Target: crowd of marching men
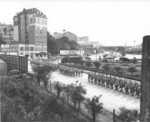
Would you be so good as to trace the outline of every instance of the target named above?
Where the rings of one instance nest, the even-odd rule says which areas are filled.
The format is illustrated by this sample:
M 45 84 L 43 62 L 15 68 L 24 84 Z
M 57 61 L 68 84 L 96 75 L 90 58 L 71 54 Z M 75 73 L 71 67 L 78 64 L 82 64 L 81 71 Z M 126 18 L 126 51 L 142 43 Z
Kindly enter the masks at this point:
M 83 72 L 82 70 L 75 68 L 73 68 L 66 66 L 59 65 L 58 68 L 60 73 L 70 76 L 74 77 L 75 76 L 80 76 L 78 77 L 82 76 Z
M 141 89 L 140 82 L 136 81 L 131 81 L 130 79 L 126 79 L 114 76 L 104 74 L 100 73 L 89 73 L 88 76 L 88 82 L 103 86 L 104 87 L 117 91 L 121 92 L 128 95 L 135 96 L 139 98 L 141 95 Z
M 138 98 L 140 98 L 141 94 L 141 85 L 139 81 L 134 81 L 129 79 L 121 78 L 116 76 L 108 75 L 101 73 L 97 73 L 91 72 L 89 73 L 88 74 L 88 82 L 103 86 L 104 87 L 117 91 L 118 91 L 125 94 L 137 97 Z M 60 73 L 62 73 L 62 74 L 74 77 L 77 76 L 82 76 L 83 72 L 83 71 L 79 69 L 66 66 L 60 65 L 58 67 Z

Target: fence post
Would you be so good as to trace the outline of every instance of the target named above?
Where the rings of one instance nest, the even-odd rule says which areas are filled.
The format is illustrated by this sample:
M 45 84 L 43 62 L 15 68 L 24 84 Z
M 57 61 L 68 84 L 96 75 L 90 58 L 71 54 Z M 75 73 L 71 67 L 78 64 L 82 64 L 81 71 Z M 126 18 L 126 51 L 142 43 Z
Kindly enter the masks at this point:
M 115 109 L 113 109 L 113 122 L 117 122 L 116 121 Z

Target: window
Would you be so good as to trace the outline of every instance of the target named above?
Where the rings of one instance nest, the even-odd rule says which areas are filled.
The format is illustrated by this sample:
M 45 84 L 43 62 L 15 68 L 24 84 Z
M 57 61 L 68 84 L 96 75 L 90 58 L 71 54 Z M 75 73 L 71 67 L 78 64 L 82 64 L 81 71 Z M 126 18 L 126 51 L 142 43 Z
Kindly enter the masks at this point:
M 42 30 L 40 30 L 40 35 L 42 35 Z
M 20 51 L 24 51 L 24 47 L 20 47 Z
M 30 51 L 34 51 L 34 47 L 30 47 Z

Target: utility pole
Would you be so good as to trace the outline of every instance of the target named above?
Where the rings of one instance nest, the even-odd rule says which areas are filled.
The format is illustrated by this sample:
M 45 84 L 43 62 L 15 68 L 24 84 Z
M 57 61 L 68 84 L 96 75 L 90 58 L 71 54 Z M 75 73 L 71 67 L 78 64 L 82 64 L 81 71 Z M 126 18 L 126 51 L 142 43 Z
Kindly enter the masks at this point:
M 150 122 L 150 36 L 146 36 L 143 38 L 142 53 L 142 67 L 141 74 L 142 72 L 141 88 L 141 98 L 140 113 L 140 122 Z
M 134 39 L 134 44 L 133 48 L 135 48 L 135 41 Z M 133 52 L 133 59 L 134 57 L 134 50 Z

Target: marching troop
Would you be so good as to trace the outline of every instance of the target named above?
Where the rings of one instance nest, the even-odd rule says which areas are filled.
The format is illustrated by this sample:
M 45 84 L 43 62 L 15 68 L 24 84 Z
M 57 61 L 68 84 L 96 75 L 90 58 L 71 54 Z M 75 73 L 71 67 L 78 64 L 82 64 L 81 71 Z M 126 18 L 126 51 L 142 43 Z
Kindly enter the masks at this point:
M 66 66 L 59 65 L 58 68 L 60 73 L 70 76 L 75 77 L 76 76 L 80 76 L 78 77 L 82 76 L 83 72 L 83 71 L 79 69 L 73 68 Z
M 132 81 L 128 79 L 121 78 L 114 76 L 104 74 L 100 73 L 89 73 L 88 76 L 88 82 L 103 86 L 104 87 L 117 91 L 121 92 L 128 95 L 135 96 L 135 97 L 140 98 L 141 94 L 141 91 L 140 82 L 136 81 Z
M 125 94 L 130 95 L 135 97 L 140 98 L 141 94 L 141 85 L 139 81 L 134 81 L 129 79 L 121 78 L 116 76 L 108 75 L 101 73 L 97 73 L 92 72 L 88 73 L 88 82 L 96 84 L 113 90 L 118 91 Z M 67 66 L 59 65 L 58 68 L 60 73 L 64 74 L 65 75 L 72 76 L 70 77 L 80 76 L 78 77 L 82 76 L 83 72 L 82 70 L 76 68 L 72 68 Z

